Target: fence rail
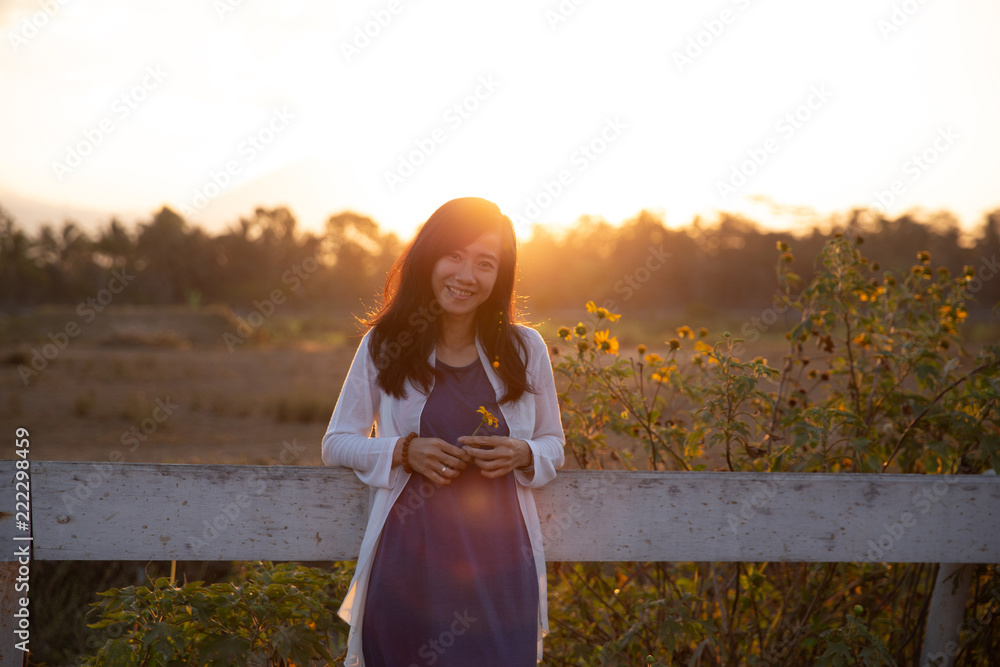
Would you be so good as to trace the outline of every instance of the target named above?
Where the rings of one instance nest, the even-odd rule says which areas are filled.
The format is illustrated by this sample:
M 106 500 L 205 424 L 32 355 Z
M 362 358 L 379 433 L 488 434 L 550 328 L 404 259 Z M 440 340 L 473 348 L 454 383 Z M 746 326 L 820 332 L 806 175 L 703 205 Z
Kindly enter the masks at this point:
M 1000 476 L 679 472 L 561 471 L 555 481 L 535 493 L 548 561 L 862 562 L 943 563 L 940 577 L 964 564 L 1000 562 Z M 368 510 L 368 491 L 350 470 L 323 467 L 215 465 L 31 461 L 31 558 L 37 560 L 354 560 L 358 554 Z M 6 664 L 20 664 L 20 652 L 13 649 L 14 582 L 21 565 L 15 552 L 25 534 L 16 524 L 14 491 L 0 497 L 0 537 L 9 547 L 0 550 L 4 584 L 0 596 L 0 652 Z M 937 611 L 959 607 L 953 599 L 966 591 L 936 590 L 928 625 L 950 627 Z M 0 472 L 14 490 L 15 461 L 1 461 Z M 946 641 L 948 630 L 928 634 L 927 642 Z M 419 506 L 419 494 L 409 500 Z

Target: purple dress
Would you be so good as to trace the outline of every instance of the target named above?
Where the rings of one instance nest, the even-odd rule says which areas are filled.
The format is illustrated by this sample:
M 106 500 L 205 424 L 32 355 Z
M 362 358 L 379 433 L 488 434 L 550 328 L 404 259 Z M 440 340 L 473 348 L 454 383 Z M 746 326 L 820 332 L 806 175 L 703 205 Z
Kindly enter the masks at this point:
M 498 479 L 483 478 L 479 467 L 472 463 L 448 485 L 439 488 L 414 472 L 388 515 L 373 563 L 362 628 L 365 667 L 413 667 L 427 665 L 438 667 L 526 667 L 536 665 L 538 610 L 538 586 L 530 543 L 519 506 L 513 473 Z M 457 437 L 472 434 L 483 416 L 476 410 L 483 405 L 500 420 L 499 427 L 481 427 L 478 434 L 510 435 L 496 402 L 496 395 L 479 359 L 466 367 L 454 367 L 436 361 L 436 381 L 422 411 L 419 435 L 457 444 Z

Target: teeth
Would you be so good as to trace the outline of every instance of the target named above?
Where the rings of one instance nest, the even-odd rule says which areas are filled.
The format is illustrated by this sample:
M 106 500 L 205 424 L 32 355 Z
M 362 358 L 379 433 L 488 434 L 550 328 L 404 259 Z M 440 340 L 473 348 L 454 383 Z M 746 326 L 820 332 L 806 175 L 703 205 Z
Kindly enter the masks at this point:
M 448 289 L 457 295 L 467 297 L 472 295 L 473 293 L 469 291 L 456 288 L 448 286 Z

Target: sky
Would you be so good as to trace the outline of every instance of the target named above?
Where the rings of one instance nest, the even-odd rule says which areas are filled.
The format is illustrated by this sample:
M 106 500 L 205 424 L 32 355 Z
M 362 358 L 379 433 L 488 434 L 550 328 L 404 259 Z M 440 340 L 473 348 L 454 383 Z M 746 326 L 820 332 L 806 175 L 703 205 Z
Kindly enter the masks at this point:
M 259 206 L 289 205 L 304 229 L 319 231 L 329 215 L 350 209 L 407 238 L 444 201 L 464 195 L 493 199 L 525 235 L 536 222 L 558 228 L 588 214 L 617 223 L 645 209 L 663 215 L 669 226 L 687 225 L 696 215 L 713 221 L 720 210 L 742 214 L 773 228 L 794 229 L 862 205 L 888 212 L 951 210 L 967 229 L 981 224 L 985 212 L 1000 209 L 1000 4 L 993 0 L 842 0 L 836 4 L 780 0 L 651 1 L 639 0 L 513 0 L 490 4 L 442 0 L 377 0 L 370 2 L 306 2 L 302 0 L 132 0 L 0 0 L 0 203 L 27 229 L 62 219 L 144 221 L 166 204 L 209 230 L 221 230 Z

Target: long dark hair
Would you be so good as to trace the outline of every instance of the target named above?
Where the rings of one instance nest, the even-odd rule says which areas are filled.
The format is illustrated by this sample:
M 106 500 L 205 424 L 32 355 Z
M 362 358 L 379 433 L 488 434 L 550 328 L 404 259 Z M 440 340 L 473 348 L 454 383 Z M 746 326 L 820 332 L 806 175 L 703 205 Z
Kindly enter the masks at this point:
M 527 349 L 521 333 L 515 325 L 521 320 L 514 299 L 516 267 L 516 239 L 512 222 L 494 203 L 481 198 L 468 197 L 451 200 L 440 206 L 420 228 L 414 238 L 395 262 L 386 279 L 381 306 L 369 314 L 365 323 L 372 328 L 368 351 L 378 371 L 377 382 L 383 391 L 398 398 L 405 397 L 405 382 L 408 378 L 428 392 L 435 372 L 427 360 L 440 335 L 442 309 L 433 293 L 431 282 L 432 269 L 440 258 L 471 243 L 484 233 L 499 232 L 501 239 L 501 253 L 496 281 L 489 297 L 475 313 L 476 328 L 495 370 L 504 383 L 505 393 L 500 402 L 516 401 L 526 391 L 533 391 L 527 381 L 525 360 Z

